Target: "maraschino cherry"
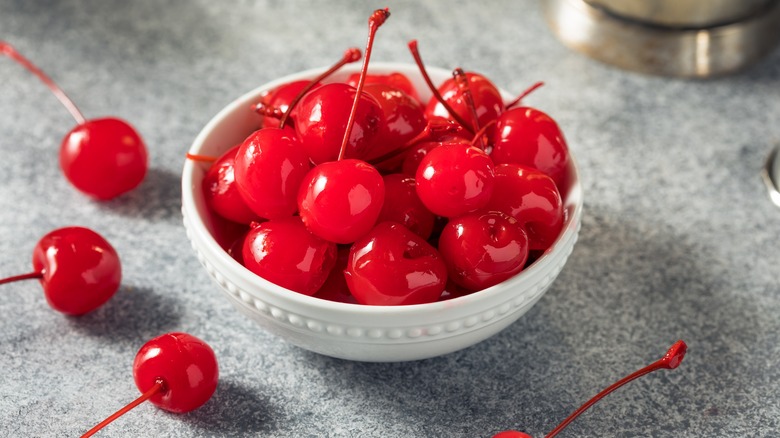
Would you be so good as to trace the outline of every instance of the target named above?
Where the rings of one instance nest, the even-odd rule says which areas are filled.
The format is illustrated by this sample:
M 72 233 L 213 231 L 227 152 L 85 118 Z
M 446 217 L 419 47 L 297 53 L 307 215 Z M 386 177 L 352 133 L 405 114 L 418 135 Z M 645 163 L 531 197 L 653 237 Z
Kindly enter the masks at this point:
M 562 199 L 555 183 L 548 175 L 534 168 L 512 164 L 500 164 L 495 167 L 495 187 L 490 200 L 484 208 L 485 211 L 500 211 L 516 219 L 528 234 L 529 244 L 530 249 L 544 251 L 552 245 L 561 233 L 565 219 Z
M 308 229 L 313 233 L 324 239 L 341 244 L 351 243 L 367 233 L 374 225 L 380 213 L 385 195 L 382 177 L 376 169 L 365 161 L 357 159 L 344 159 L 351 136 L 362 97 L 366 96 L 362 91 L 376 31 L 390 16 L 389 9 L 378 9 L 369 18 L 369 33 L 358 87 L 354 91 L 354 98 L 337 160 L 323 163 L 316 166 L 305 176 L 298 192 L 297 201 L 300 216 Z M 316 92 L 326 88 L 322 86 Z
M 144 143 L 137 131 L 126 122 L 117 118 L 106 118 L 87 120 L 76 106 L 60 88 L 41 70 L 15 50 L 10 44 L 0 41 L 0 54 L 8 56 L 19 63 L 34 74 L 47 85 L 78 123 L 63 139 L 60 150 L 60 165 L 64 174 L 71 184 L 84 193 L 99 200 L 106 200 L 114 198 L 133 189 L 140 184 L 147 172 L 148 154 Z
M 535 168 L 549 175 L 553 180 L 561 193 L 566 193 L 568 183 L 570 176 L 570 159 L 567 145 L 562 132 L 553 118 L 538 109 L 520 106 L 506 111 L 499 116 L 493 133 L 491 157 L 496 164 L 512 163 Z
M 155 338 L 143 345 L 136 355 L 133 365 L 133 372 L 135 383 L 142 395 L 85 433 L 82 438 L 90 437 L 125 413 L 147 400 L 164 410 L 175 413 L 185 413 L 195 410 L 207 402 L 216 390 L 219 375 L 216 357 L 210 346 L 197 337 L 185 333 L 176 332 L 165 334 Z
M 26 274 L 10 277 L 0 280 L 0 284 L 27 279 L 39 279 L 46 298 L 51 307 L 60 312 L 75 316 L 82 315 L 94 310 L 109 300 L 119 288 L 122 276 L 120 260 L 114 248 L 101 236 L 92 230 L 81 227 L 66 227 L 51 231 L 40 239 L 33 251 L 33 271 Z
M 359 303 L 369 305 L 407 305 L 434 302 L 442 295 L 447 281 L 447 267 L 438 252 L 422 238 L 400 224 L 392 222 L 382 222 L 375 227 L 365 236 L 353 244 L 345 272 L 347 284 L 352 294 Z
M 263 278 L 275 284 L 306 295 L 313 295 L 324 283 L 336 262 L 337 254 L 337 245 L 311 233 L 303 224 L 299 216 L 275 219 L 253 225 L 244 240 L 242 254 L 243 263 L 246 268 Z
M 417 192 L 421 200 L 429 210 L 438 215 L 446 217 L 454 217 L 477 210 L 485 206 L 491 198 L 494 185 L 494 166 L 489 156 L 482 150 L 476 147 L 460 143 L 448 143 L 433 149 L 422 158 L 415 177 Z
M 662 358 L 655 362 L 619 380 L 603 390 L 580 407 L 550 432 L 545 438 L 551 438 L 555 436 L 559 433 L 569 424 L 581 414 L 604 397 L 627 383 L 631 381 L 654 371 L 661 369 L 673 369 L 678 367 L 682 361 L 687 350 L 687 344 L 683 341 L 678 339 L 670 348 Z M 518 431 L 510 430 L 496 433 L 492 438 L 532 438 L 531 435 Z
M 478 291 L 497 284 L 519 273 L 525 266 L 529 251 L 527 234 L 514 218 L 497 211 L 490 211 L 483 213 L 472 213 L 451 219 L 441 232 L 438 248 L 449 269 L 449 278 L 458 285 L 469 290 Z

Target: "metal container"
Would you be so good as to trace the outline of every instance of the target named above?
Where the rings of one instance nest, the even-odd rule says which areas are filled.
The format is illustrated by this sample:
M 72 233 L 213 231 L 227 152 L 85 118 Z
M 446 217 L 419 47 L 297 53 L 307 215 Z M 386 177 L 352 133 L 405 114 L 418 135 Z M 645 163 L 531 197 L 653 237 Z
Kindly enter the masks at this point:
M 564 44 L 593 58 L 625 69 L 658 75 L 688 77 L 708 77 L 736 72 L 760 60 L 774 49 L 780 39 L 780 0 L 540 0 L 551 29 Z

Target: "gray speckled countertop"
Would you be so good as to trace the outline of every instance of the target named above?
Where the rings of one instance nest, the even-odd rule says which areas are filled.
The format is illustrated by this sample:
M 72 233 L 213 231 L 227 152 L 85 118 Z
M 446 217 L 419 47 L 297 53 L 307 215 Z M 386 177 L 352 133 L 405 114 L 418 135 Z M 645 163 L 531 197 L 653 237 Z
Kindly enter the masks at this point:
M 199 410 L 179 417 L 145 404 L 108 427 L 102 436 L 259 436 L 486 437 L 505 428 L 519 428 L 541 436 L 583 401 L 618 377 L 656 359 L 679 337 L 689 343 L 689 354 L 679 370 L 656 373 L 609 397 L 572 425 L 566 436 L 778 436 L 780 425 L 780 210 L 770 203 L 758 173 L 771 146 L 780 143 L 780 50 L 744 74 L 707 81 L 667 79 L 633 74 L 610 68 L 564 48 L 547 29 L 536 1 L 469 3 L 390 1 L 377 5 L 347 2 L 199 1 L 85 1 L 0 0 L 0 35 L 48 72 L 90 117 L 116 115 L 135 124 L 150 148 L 151 171 L 140 189 L 108 203 L 93 202 L 68 186 L 58 168 L 57 149 L 74 121 L 39 81 L 7 58 L 0 58 L 0 275 L 28 272 L 33 244 L 52 228 L 77 224 L 93 228 L 114 244 L 124 263 L 123 287 L 109 304 L 83 318 L 67 318 L 49 309 L 35 281 L 0 287 L 0 436 L 77 436 L 137 396 L 130 369 L 135 352 L 147 340 L 166 331 L 186 331 L 207 340 L 217 352 L 221 369 L 220 385 L 212 400 Z M 234 309 L 200 266 L 185 235 L 180 216 L 180 173 L 187 147 L 210 117 L 235 97 L 271 79 L 303 69 L 328 65 L 348 46 L 364 46 L 367 14 L 378 6 L 389 6 L 394 14 L 380 32 L 372 60 L 410 62 L 406 41 L 416 37 L 427 64 L 481 71 L 505 89 L 518 92 L 539 79 L 547 84 L 526 101 L 557 118 L 581 167 L 586 201 L 580 240 L 559 278 L 536 306 L 507 330 L 474 347 L 442 357 L 410 363 L 372 364 L 338 360 L 301 350 L 266 333 Z

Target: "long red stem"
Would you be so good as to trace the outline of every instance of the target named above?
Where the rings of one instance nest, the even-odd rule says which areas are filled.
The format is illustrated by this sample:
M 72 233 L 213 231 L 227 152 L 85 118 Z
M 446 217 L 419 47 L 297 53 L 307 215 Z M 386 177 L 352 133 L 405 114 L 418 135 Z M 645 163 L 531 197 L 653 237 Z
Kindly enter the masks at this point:
M 43 272 L 31 272 L 25 274 L 9 277 L 0 280 L 0 285 L 17 281 L 21 281 L 21 280 L 41 278 L 43 277 Z
M 158 379 L 153 386 L 139 397 L 95 426 L 84 434 L 81 438 L 86 438 L 90 437 L 103 428 L 115 420 L 140 404 L 147 400 L 160 391 L 166 386 L 162 379 Z
M 672 345 L 663 358 L 621 379 L 603 390 L 575 411 L 547 435 L 546 438 L 551 438 L 555 436 L 576 418 L 586 410 L 610 393 L 629 382 L 644 375 L 662 368 L 669 369 L 677 368 L 683 359 L 687 349 L 687 345 L 682 340 L 678 340 L 675 344 Z
M 544 82 L 539 81 L 535 83 L 519 95 L 516 99 L 505 106 L 505 109 L 509 109 L 520 103 L 522 100 L 537 89 L 544 85 Z
M 473 134 L 475 132 L 474 128 L 467 123 L 447 102 L 439 92 L 436 86 L 434 85 L 427 72 L 421 57 L 419 53 L 417 40 L 412 40 L 408 42 L 408 46 L 413 57 L 420 71 L 422 77 L 431 91 L 433 95 L 442 105 L 456 122 Z
M 467 108 L 472 119 L 474 130 L 478 134 L 481 130 L 475 104 L 470 88 L 467 75 L 462 68 L 456 68 L 453 72 L 453 78 L 465 102 Z M 485 144 L 482 134 L 474 137 L 479 144 L 480 149 L 485 150 Z
M 87 121 L 78 108 L 62 89 L 58 87 L 54 81 L 50 78 L 41 70 L 30 61 L 24 57 L 12 46 L 4 41 L 0 41 L 0 54 L 6 55 L 20 64 L 35 75 L 52 91 L 55 96 L 66 108 L 74 118 L 79 125 L 83 124 Z
M 293 109 L 302 98 L 307 93 L 317 84 L 332 74 L 345 65 L 360 60 L 362 54 L 358 48 L 348 48 L 345 52 L 340 60 L 327 70 L 311 81 L 302 89 L 290 103 L 287 109 L 280 120 L 279 125 L 280 128 L 284 128 L 286 122 Z
M 370 16 L 368 21 L 369 27 L 369 32 L 360 77 L 357 85 L 355 98 L 348 120 L 347 126 L 342 144 L 336 161 L 341 161 L 345 155 L 347 146 L 356 116 L 358 105 L 365 82 L 374 39 L 377 30 L 390 16 L 389 8 L 378 9 Z

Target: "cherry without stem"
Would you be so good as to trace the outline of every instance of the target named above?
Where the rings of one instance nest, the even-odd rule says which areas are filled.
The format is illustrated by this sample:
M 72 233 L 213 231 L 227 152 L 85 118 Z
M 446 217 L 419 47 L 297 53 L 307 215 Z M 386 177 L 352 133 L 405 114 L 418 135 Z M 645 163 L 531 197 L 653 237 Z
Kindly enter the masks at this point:
M 73 186 L 84 193 L 98 200 L 112 199 L 137 187 L 145 177 L 148 165 L 148 155 L 145 144 L 135 129 L 125 121 L 114 117 L 87 120 L 66 94 L 41 70 L 8 43 L 0 41 L 0 55 L 6 55 L 20 64 L 35 75 L 48 87 L 74 118 L 78 124 L 62 140 L 59 156 L 61 169 Z
M 545 436 L 551 438 L 555 436 L 559 433 L 575 419 L 585 411 L 607 395 L 629 382 L 659 369 L 674 369 L 678 367 L 682 361 L 687 350 L 687 346 L 684 341 L 679 340 L 673 344 L 662 358 L 653 363 L 626 376 L 604 389 L 580 407 Z M 494 435 L 493 438 L 533 438 L 524 432 L 515 431 L 504 431 Z
M 164 410 L 175 413 L 185 413 L 197 409 L 208 401 L 216 390 L 219 375 L 216 357 L 210 346 L 197 337 L 185 333 L 175 332 L 161 335 L 145 343 L 137 353 L 133 363 L 133 374 L 135 382 L 142 395 L 85 433 L 82 438 L 90 437 L 127 412 L 147 400 Z
M 33 250 L 33 272 L 0 280 L 0 284 L 27 279 L 39 279 L 48 303 L 57 311 L 74 316 L 82 315 L 94 310 L 109 300 L 117 291 L 121 282 L 121 264 L 115 249 L 101 236 L 92 230 L 81 227 L 66 227 L 51 231 L 41 238 Z

